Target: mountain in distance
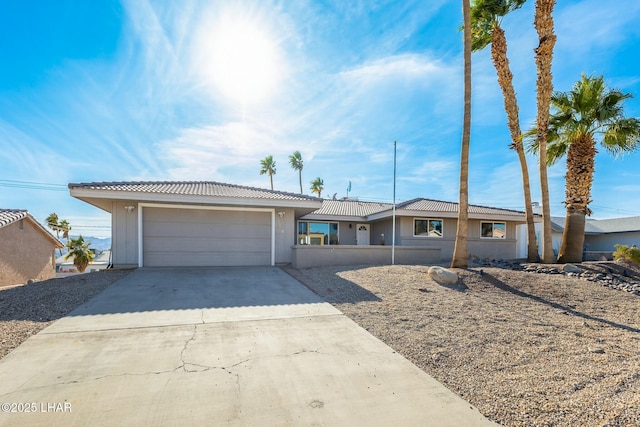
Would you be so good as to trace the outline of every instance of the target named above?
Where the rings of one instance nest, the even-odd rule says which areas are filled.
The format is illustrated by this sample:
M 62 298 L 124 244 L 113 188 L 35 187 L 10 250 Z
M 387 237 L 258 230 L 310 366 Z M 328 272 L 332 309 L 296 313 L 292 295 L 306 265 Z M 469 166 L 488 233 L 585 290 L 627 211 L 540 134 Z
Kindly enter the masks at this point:
M 83 236 L 84 240 L 90 242 L 90 249 L 94 249 L 100 251 L 104 250 L 111 249 L 111 238 L 109 237 L 105 238 L 101 238 L 89 236 Z M 66 243 L 66 239 L 61 239 L 62 243 Z M 74 235 L 69 238 L 76 238 L 79 237 Z

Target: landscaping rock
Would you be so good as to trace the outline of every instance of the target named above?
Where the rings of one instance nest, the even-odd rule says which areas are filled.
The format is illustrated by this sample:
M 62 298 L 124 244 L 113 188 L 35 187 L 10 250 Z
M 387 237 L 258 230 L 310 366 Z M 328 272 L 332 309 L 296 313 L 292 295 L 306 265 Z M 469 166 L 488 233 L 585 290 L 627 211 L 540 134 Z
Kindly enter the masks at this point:
M 581 273 L 583 270 L 579 267 L 573 264 L 566 264 L 562 267 L 562 271 L 563 271 L 566 273 Z
M 428 274 L 430 278 L 438 283 L 443 284 L 447 284 L 452 285 L 457 283 L 458 279 L 458 275 L 454 272 L 445 268 L 437 266 L 433 266 L 428 269 Z

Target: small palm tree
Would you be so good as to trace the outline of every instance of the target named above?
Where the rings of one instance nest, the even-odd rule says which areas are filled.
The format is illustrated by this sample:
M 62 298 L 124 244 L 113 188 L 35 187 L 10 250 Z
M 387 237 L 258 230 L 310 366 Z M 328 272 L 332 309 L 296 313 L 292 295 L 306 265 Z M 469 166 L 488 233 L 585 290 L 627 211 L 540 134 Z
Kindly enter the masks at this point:
M 69 240 L 66 246 L 69 251 L 64 260 L 67 260 L 73 256 L 73 262 L 80 273 L 85 271 L 89 263 L 93 261 L 94 257 L 94 253 L 89 248 L 90 242 L 84 240 L 81 234 L 78 238 Z
M 562 263 L 582 261 L 586 215 L 590 215 L 591 190 L 595 168 L 596 142 L 597 136 L 601 137 L 600 144 L 614 156 L 640 148 L 640 120 L 636 118 L 628 118 L 624 116 L 623 103 L 631 94 L 606 88 L 603 77 L 590 77 L 584 75 L 569 92 L 554 93 L 551 99 L 551 113 L 548 134 L 547 164 L 551 165 L 566 155 L 567 170 L 565 195 L 566 215 L 565 226 L 558 261 Z M 536 140 L 531 145 L 532 151 L 540 151 Z M 535 130 L 530 130 L 527 134 L 530 138 Z
M 312 193 L 317 193 L 318 197 L 321 197 L 321 192 L 322 192 L 324 188 L 324 184 L 323 180 L 319 177 L 315 178 L 312 182 L 311 180 L 311 185 L 310 190 L 311 188 Z
M 298 171 L 299 179 L 300 191 L 301 195 L 303 193 L 301 173 L 303 168 L 303 160 L 299 151 L 295 151 L 289 158 L 289 162 L 292 168 L 293 169 Z
M 276 163 L 273 159 L 273 155 L 269 155 L 264 159 L 260 161 L 261 166 L 260 175 L 268 174 L 270 178 L 271 190 L 273 190 L 273 175 L 276 174 Z

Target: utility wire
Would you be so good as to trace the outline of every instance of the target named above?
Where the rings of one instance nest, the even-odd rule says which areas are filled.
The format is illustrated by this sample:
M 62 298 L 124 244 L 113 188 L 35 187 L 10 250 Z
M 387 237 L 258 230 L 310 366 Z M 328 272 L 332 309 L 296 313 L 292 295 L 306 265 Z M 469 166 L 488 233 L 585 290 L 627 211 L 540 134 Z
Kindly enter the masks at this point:
M 4 180 L 0 179 L 0 187 L 32 189 L 50 191 L 68 191 L 67 185 L 36 182 L 25 181 L 9 180 Z

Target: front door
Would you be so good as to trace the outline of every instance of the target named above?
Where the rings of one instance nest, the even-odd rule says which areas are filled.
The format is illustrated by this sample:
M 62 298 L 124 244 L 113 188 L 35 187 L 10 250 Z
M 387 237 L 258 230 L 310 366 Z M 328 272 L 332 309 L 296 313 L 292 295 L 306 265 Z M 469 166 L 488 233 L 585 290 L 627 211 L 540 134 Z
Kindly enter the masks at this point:
M 369 224 L 357 224 L 357 230 L 356 239 L 357 245 L 370 245 L 370 228 Z

